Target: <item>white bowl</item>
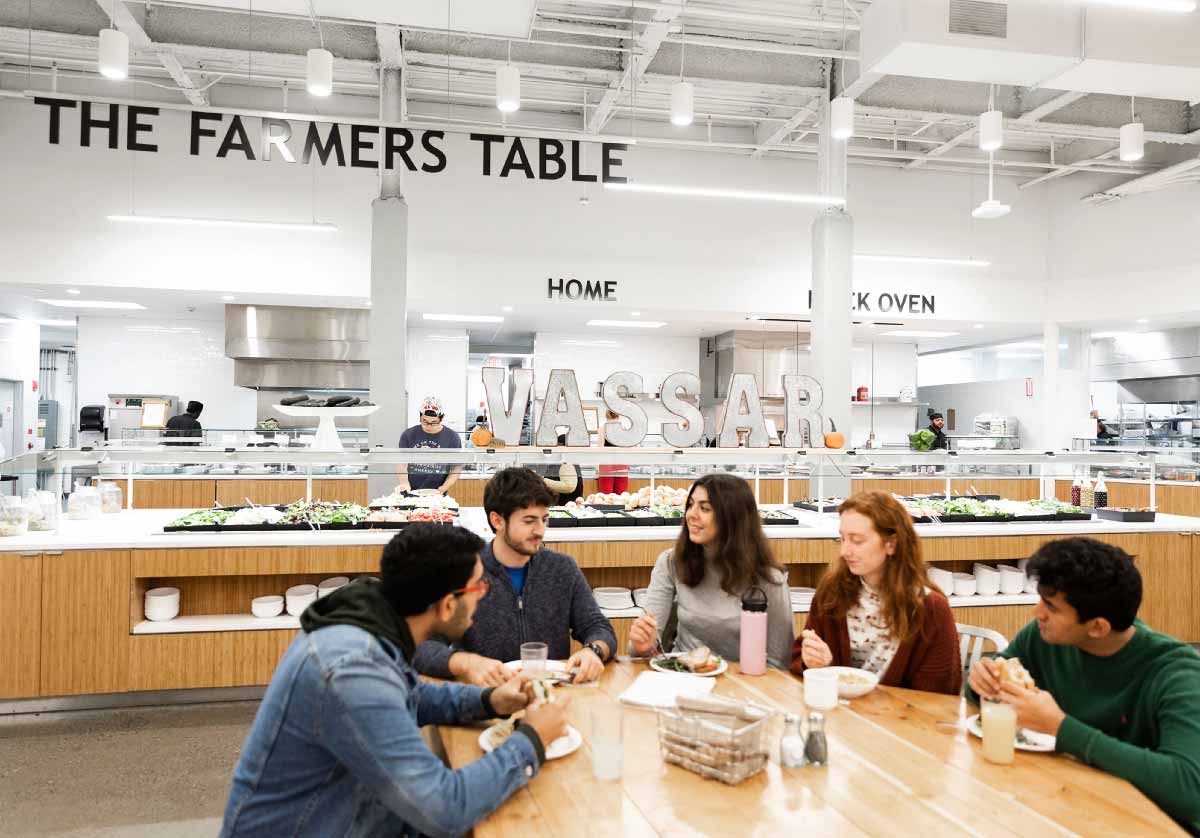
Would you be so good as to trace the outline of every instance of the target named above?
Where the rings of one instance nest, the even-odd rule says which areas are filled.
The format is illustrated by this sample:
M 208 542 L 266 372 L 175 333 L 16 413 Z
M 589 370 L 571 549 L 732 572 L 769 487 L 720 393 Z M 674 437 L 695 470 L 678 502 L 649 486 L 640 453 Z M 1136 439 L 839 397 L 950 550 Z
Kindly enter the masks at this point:
M 349 583 L 349 578 L 344 576 L 338 576 L 322 580 L 319 584 L 317 590 L 317 598 L 323 598 L 339 588 Z
M 954 594 L 958 596 L 970 596 L 975 594 L 977 589 L 977 582 L 975 576 L 971 574 L 959 573 L 953 573 L 954 585 Z
M 293 616 L 298 616 L 311 604 L 317 599 L 317 587 L 310 584 L 303 584 L 288 589 L 286 593 L 286 607 L 287 613 Z
M 1024 587 L 1025 593 L 1036 594 L 1038 593 L 1038 581 L 1037 577 L 1027 575 L 1026 576 L 1025 589 Z
M 1000 572 L 993 567 L 977 563 L 974 566 L 974 575 L 976 582 L 975 594 L 986 596 L 995 596 L 1000 592 L 1001 578 Z
M 173 619 L 178 615 L 180 606 L 180 590 L 171 586 L 152 589 L 147 591 L 144 598 L 144 613 L 147 620 L 154 621 L 168 621 Z
M 1024 571 L 1018 568 L 1005 565 L 999 566 L 1000 576 L 1000 592 L 1006 595 L 1014 595 L 1022 593 L 1025 589 L 1027 580 Z
M 254 616 L 262 618 L 267 618 L 279 616 L 284 611 L 284 600 L 283 596 L 272 595 L 254 598 L 252 601 L 252 612 Z
M 940 568 L 932 567 L 928 571 L 931 581 L 935 584 L 948 596 L 954 594 L 954 576 L 952 572 Z
M 879 684 L 879 676 L 870 672 L 852 667 L 833 666 L 826 668 L 830 671 L 838 673 L 838 694 L 841 699 L 853 699 L 861 697 L 871 692 Z

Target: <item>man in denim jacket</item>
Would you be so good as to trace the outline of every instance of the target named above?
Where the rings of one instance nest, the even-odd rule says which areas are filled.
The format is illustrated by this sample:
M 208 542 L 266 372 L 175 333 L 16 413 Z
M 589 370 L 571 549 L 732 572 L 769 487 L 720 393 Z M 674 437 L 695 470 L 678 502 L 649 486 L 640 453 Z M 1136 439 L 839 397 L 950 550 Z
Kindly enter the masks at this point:
M 479 556 L 483 541 L 465 529 L 415 523 L 387 544 L 381 560 L 382 582 L 362 578 L 315 602 L 301 617 L 302 630 L 283 657 L 270 684 L 235 769 L 221 834 L 222 838 L 306 836 L 452 836 L 468 832 L 536 774 L 545 758 L 543 745 L 566 733 L 563 702 L 530 708 L 513 735 L 491 753 L 458 771 L 451 770 L 429 750 L 419 729 L 424 725 L 456 724 L 510 714 L 527 706 L 527 681 L 520 675 L 493 689 L 454 684 L 423 684 L 409 664 L 417 644 L 433 633 L 459 638 L 470 625 L 477 604 L 488 590 Z

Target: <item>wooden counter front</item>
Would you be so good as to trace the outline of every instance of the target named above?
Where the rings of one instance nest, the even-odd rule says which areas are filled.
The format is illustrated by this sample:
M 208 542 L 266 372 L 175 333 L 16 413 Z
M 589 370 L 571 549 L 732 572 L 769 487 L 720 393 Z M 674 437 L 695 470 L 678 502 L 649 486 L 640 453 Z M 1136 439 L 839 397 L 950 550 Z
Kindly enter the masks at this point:
M 534 779 L 473 830 L 476 838 L 596 836 L 770 835 L 945 836 L 1082 835 L 1184 835 L 1181 829 L 1132 785 L 1061 755 L 1017 752 L 1013 766 L 998 766 L 983 761 L 980 742 L 965 731 L 965 717 L 975 711 L 957 697 L 883 687 L 827 714 L 830 761 L 825 767 L 780 768 L 776 751 L 783 713 L 805 713 L 802 682 L 776 669 L 759 678 L 739 675 L 736 666 L 716 680 L 715 694 L 759 703 L 777 711 L 767 733 L 771 758 L 763 771 L 732 787 L 665 763 L 659 752 L 655 713 L 634 708 L 624 709 L 623 768 L 621 780 L 600 782 L 592 775 L 590 711 L 597 706 L 613 704 L 646 666 L 638 662 L 607 666 L 598 688 L 560 688 L 570 696 L 569 721 L 584 737 L 584 746 L 575 754 L 547 763 Z M 437 736 L 451 767 L 460 768 L 481 757 L 476 727 L 441 727 Z

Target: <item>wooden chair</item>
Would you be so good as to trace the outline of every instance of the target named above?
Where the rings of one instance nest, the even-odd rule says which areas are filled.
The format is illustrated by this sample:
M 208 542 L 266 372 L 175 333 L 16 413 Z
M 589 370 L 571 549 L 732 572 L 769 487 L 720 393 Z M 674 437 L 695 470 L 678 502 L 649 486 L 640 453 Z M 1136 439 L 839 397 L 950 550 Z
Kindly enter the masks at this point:
M 963 669 L 965 680 L 970 670 L 980 659 L 983 655 L 985 650 L 985 643 L 990 642 L 995 646 L 994 652 L 1001 652 L 1005 650 L 1008 644 L 1007 639 L 1000 633 L 990 629 L 962 624 L 956 624 L 960 648 L 960 658 Z

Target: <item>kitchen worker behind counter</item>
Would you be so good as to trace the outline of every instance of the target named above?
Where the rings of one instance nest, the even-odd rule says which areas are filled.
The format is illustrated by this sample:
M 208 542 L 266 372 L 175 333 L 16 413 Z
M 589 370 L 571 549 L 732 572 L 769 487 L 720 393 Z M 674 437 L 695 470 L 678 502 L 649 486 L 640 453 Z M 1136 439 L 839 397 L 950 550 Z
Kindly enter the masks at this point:
M 204 406 L 200 401 L 192 400 L 187 403 L 186 411 L 168 419 L 163 436 L 167 438 L 187 437 L 202 438 L 202 426 L 198 419 L 203 410 Z M 194 442 L 166 442 L 170 445 L 187 445 L 200 444 Z
M 942 413 L 935 412 L 930 415 L 930 424 L 928 428 L 936 437 L 929 450 L 948 450 L 948 440 L 943 430 L 945 422 Z
M 462 443 L 457 432 L 450 429 L 443 424 L 444 412 L 440 398 L 430 394 L 423 399 L 419 413 L 419 424 L 404 430 L 399 442 L 399 448 L 462 449 Z M 445 495 L 458 480 L 463 466 L 448 466 L 443 463 L 411 463 L 398 466 L 398 490 L 434 489 Z

